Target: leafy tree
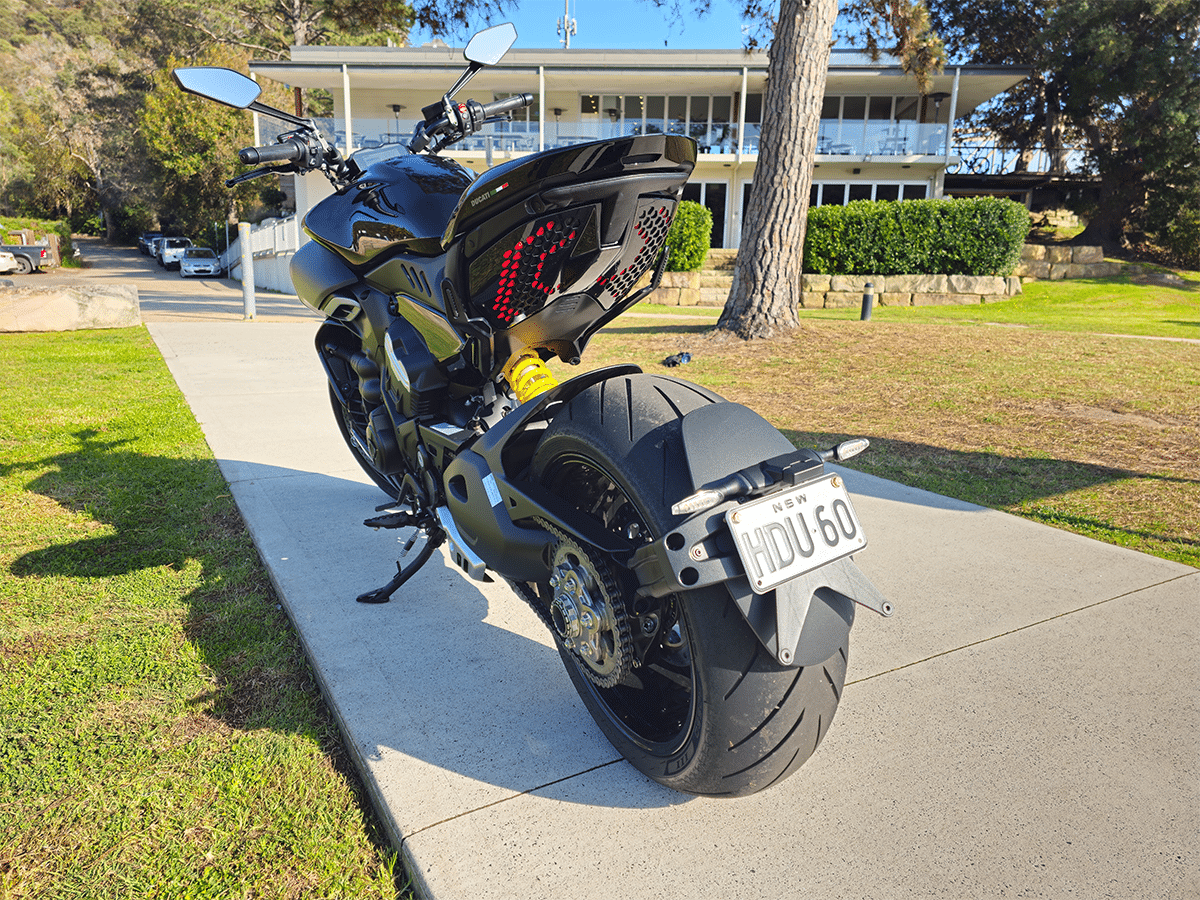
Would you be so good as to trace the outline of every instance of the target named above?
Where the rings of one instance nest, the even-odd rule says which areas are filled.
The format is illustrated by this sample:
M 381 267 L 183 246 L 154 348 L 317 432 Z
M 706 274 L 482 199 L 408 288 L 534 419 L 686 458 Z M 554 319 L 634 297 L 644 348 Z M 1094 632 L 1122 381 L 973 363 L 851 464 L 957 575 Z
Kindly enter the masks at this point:
M 252 204 L 262 188 L 262 184 L 247 183 L 230 190 L 223 183 L 242 170 L 232 150 L 253 144 L 252 119 L 243 112 L 206 101 L 178 90 L 169 73 L 181 61 L 169 60 L 154 77 L 154 89 L 147 93 L 139 117 L 140 138 L 148 157 L 154 161 L 154 180 L 163 209 L 171 211 L 164 222 L 187 234 L 203 234 L 214 221 L 225 221 L 231 210 Z M 215 48 L 192 63 L 244 69 L 247 57 L 237 57 L 229 48 Z
M 771 111 L 762 124 L 757 167 L 745 214 L 732 288 L 717 328 L 743 338 L 764 338 L 797 327 L 807 211 L 837 0 L 780 0 L 777 16 L 772 18 L 770 0 L 744 0 L 743 17 L 757 23 L 751 44 L 771 34 L 764 110 Z M 944 58 L 940 40 L 930 30 L 928 12 L 922 0 L 857 0 L 846 9 L 850 19 L 868 25 L 868 50 L 877 53 L 885 48 L 899 56 L 903 68 L 924 85 Z M 882 33 L 896 40 L 890 48 L 880 47 Z
M 1064 143 L 1076 139 L 1086 144 L 1090 166 L 1100 177 L 1098 203 L 1088 211 L 1089 225 L 1078 241 L 1117 246 L 1139 229 L 1163 232 L 1179 211 L 1194 203 L 1200 190 L 1200 0 L 979 0 L 967 5 L 953 0 L 930 0 L 935 22 L 952 53 L 968 62 L 1028 65 L 1034 70 L 1027 80 L 982 112 L 978 122 L 1006 143 L 1025 148 L 1041 143 L 1052 151 L 1052 171 L 1061 172 L 1065 163 Z

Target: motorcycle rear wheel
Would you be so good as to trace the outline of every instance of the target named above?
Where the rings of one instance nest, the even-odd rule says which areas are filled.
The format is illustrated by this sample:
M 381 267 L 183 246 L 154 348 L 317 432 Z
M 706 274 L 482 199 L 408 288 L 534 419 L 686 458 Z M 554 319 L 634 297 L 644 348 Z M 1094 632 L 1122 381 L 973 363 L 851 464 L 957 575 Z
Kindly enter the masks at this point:
M 761 645 L 722 585 L 682 592 L 660 600 L 634 601 L 634 576 L 609 561 L 630 614 L 634 635 L 652 616 L 662 626 L 637 667 L 618 685 L 604 689 L 588 676 L 587 663 L 559 642 L 559 650 L 570 678 L 597 724 L 620 753 L 648 777 L 672 789 L 701 795 L 736 796 L 757 792 L 791 775 L 813 754 L 833 719 L 845 678 L 849 646 L 832 647 L 825 662 L 800 668 L 781 666 Z M 678 423 L 689 410 L 720 399 L 706 390 L 676 379 L 642 374 L 613 379 L 591 388 L 574 398 L 549 426 L 533 457 L 533 477 L 608 528 L 658 539 L 669 529 L 671 503 L 692 491 Z

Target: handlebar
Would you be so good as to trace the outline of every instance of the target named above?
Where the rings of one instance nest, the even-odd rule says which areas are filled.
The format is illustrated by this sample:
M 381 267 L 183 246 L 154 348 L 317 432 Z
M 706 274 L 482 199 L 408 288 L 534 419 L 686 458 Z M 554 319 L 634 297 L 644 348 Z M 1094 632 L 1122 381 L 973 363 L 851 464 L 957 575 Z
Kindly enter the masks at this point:
M 481 104 L 486 118 L 507 114 L 513 111 L 530 106 L 534 101 L 534 95 L 527 93 L 521 93 L 508 98 L 489 103 Z
M 435 153 L 444 146 L 477 132 L 488 122 L 501 117 L 506 117 L 510 112 L 532 105 L 535 97 L 527 92 L 484 104 L 471 100 L 460 102 L 449 102 L 449 113 L 432 121 L 428 120 L 434 109 L 433 105 L 422 110 L 427 117 L 425 124 L 419 124 L 417 132 L 408 146 L 413 153 L 424 151 L 433 142 L 435 137 L 442 137 L 431 152 Z
M 238 157 L 245 165 L 254 165 L 271 162 L 298 162 L 307 156 L 308 150 L 304 143 L 294 137 L 280 143 L 266 146 L 245 148 L 238 151 Z

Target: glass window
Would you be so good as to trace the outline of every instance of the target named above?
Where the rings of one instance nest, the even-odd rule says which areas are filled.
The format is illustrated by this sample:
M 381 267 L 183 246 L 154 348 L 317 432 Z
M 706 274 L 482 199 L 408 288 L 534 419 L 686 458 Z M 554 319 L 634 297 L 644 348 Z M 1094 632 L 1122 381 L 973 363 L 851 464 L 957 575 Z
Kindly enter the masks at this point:
M 895 201 L 899 199 L 900 186 L 893 184 L 881 184 L 876 186 L 876 195 L 875 199 L 881 201 Z
M 668 121 L 666 130 L 670 133 L 682 134 L 686 132 L 687 110 L 687 97 L 672 96 L 667 98 L 667 117 Z
M 826 96 L 823 102 L 821 116 L 822 119 L 838 119 L 840 115 L 840 109 L 841 97 L 830 97 Z
M 598 114 L 600 99 L 598 95 L 581 95 L 580 102 L 580 111 L 582 116 L 593 116 Z
M 868 184 L 851 184 L 849 187 L 849 201 L 868 200 L 872 200 L 872 185 Z
M 645 99 L 646 117 L 646 133 L 662 133 L 665 129 L 665 98 L 661 96 L 650 96 Z
M 843 113 L 842 117 L 843 121 L 861 121 L 865 118 L 866 108 L 866 98 L 861 96 L 848 96 L 843 98 Z
M 846 186 L 845 184 L 836 184 L 826 183 L 821 186 L 822 190 L 821 205 L 844 205 Z
M 642 134 L 643 116 L 643 97 L 639 95 L 626 95 L 623 99 L 624 125 L 625 134 Z
M 746 116 L 745 120 L 747 124 L 760 124 L 762 120 L 761 112 L 762 108 L 762 94 L 754 93 L 748 93 L 746 96 Z
M 903 199 L 907 200 L 920 199 L 925 199 L 927 192 L 927 185 L 923 184 L 907 184 L 903 186 Z
M 707 144 L 709 130 L 708 115 L 710 98 L 706 96 L 691 96 L 690 101 L 689 124 L 689 133 L 691 137 L 701 144 Z
M 731 98 L 727 96 L 718 96 L 713 98 L 712 103 L 712 121 L 715 126 L 721 124 L 727 124 L 731 121 L 730 117 L 731 111 Z
M 725 230 L 726 210 L 726 184 L 722 182 L 715 182 L 705 184 L 705 194 L 704 205 L 712 212 L 713 222 L 711 241 L 711 247 L 719 249 L 724 247 L 723 239 Z
M 896 98 L 895 113 L 895 121 L 916 121 L 918 108 L 918 98 L 905 97 Z
M 868 119 L 887 121 L 891 120 L 892 102 L 892 97 L 872 97 L 869 104 L 868 115 Z

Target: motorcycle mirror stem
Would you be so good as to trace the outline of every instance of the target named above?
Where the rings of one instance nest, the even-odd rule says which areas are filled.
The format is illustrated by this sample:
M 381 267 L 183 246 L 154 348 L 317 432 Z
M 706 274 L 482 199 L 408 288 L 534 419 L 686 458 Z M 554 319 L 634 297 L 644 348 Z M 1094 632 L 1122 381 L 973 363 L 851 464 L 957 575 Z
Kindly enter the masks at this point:
M 236 109 L 245 109 L 283 120 L 295 126 L 315 131 L 315 124 L 312 119 L 304 119 L 262 103 L 257 100 L 261 93 L 261 88 L 254 80 L 231 69 L 219 67 L 180 67 L 172 71 L 173 78 L 181 90 Z
M 464 57 L 469 63 L 467 68 L 453 85 L 444 95 L 440 102 L 424 107 L 422 111 L 426 123 L 430 123 L 443 114 L 449 114 L 453 96 L 459 92 L 479 71 L 488 66 L 497 64 L 517 40 L 517 32 L 513 23 L 504 23 L 479 32 L 472 37 L 464 51 Z

